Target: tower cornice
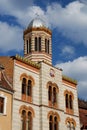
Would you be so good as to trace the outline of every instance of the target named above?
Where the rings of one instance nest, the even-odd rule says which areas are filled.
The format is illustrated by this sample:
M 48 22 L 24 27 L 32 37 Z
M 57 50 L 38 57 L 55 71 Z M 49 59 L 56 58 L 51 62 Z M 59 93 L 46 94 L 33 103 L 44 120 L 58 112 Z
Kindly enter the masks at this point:
M 43 31 L 51 35 L 52 35 L 52 31 L 49 29 L 45 27 L 32 27 L 30 28 L 26 28 L 28 29 L 24 30 L 24 35 L 26 35 L 26 34 L 31 32 L 34 31 Z

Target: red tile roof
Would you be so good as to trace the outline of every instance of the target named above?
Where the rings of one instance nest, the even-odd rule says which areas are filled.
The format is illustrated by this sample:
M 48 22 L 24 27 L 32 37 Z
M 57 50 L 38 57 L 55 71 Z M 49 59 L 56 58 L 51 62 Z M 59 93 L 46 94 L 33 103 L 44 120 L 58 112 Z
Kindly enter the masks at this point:
M 5 71 L 3 70 L 1 71 L 0 69 L 1 73 L 0 86 L 1 89 L 7 90 L 11 92 L 14 92 L 12 86 L 8 80 L 5 74 Z
M 6 75 L 8 80 L 9 80 L 9 81 L 12 86 L 13 82 L 13 72 L 14 66 L 14 62 L 13 58 L 6 56 L 0 56 L 0 64 L 3 65 L 5 72 Z

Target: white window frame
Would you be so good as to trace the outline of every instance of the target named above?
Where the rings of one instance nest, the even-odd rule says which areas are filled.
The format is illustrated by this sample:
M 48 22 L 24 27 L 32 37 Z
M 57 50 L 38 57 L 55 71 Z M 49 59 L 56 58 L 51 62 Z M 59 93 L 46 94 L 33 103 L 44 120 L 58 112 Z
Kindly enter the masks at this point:
M 4 108 L 3 113 L 0 113 L 0 115 L 6 115 L 6 107 L 7 101 L 7 97 L 2 94 L 0 94 L 0 97 L 3 98 L 4 98 L 4 106 L 3 110 Z

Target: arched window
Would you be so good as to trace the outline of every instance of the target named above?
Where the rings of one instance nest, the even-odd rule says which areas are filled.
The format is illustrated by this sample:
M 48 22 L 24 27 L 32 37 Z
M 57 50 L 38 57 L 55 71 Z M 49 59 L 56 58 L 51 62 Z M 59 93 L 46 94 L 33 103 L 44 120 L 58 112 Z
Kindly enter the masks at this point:
M 23 78 L 22 81 L 22 100 L 30 102 L 32 102 L 32 80 L 25 78 Z
M 21 106 L 20 110 L 19 111 L 21 115 L 21 130 L 32 130 L 33 120 L 34 115 L 35 117 L 34 113 L 35 114 L 32 108 L 30 107 L 25 106 Z
M 35 51 L 39 51 L 38 50 L 37 44 L 38 45 L 37 37 L 35 37 Z
M 38 45 L 39 49 L 37 50 L 41 51 L 41 37 L 39 37 L 39 47 Z
M 53 119 L 52 115 L 50 115 L 49 120 L 49 130 L 53 130 Z
M 27 54 L 31 52 L 31 39 L 30 37 L 27 41 L 26 39 L 26 50 Z
M 52 87 L 50 86 L 49 85 L 48 96 L 49 101 L 52 101 Z
M 55 96 L 57 96 L 56 92 L 57 94 L 56 89 L 54 86 L 53 91 L 53 104 L 57 102 L 57 97 Z
M 73 109 L 73 104 L 72 106 L 73 102 L 72 104 L 73 100 L 72 102 L 72 96 L 70 94 L 69 99 L 70 109 Z
M 73 114 L 74 110 L 73 109 L 73 102 L 74 96 L 72 92 L 67 90 L 64 92 L 65 100 L 65 102 L 66 112 L 70 114 Z
M 35 37 L 35 51 L 41 51 L 41 37 Z
M 49 106 L 57 107 L 57 102 L 58 92 L 58 88 L 57 84 L 50 82 L 47 83 L 48 91 L 48 102 Z
M 58 130 L 58 120 L 56 116 L 54 118 L 54 130 Z
M 49 130 L 59 130 L 59 123 L 60 119 L 59 115 L 55 112 L 52 111 L 48 113 L 49 123 Z
M 73 121 L 71 124 L 71 130 L 75 130 L 75 127 Z
M 26 47 L 27 53 L 28 55 L 28 51 L 29 45 L 28 40 L 26 41 L 26 45 L 27 49 Z
M 27 79 L 23 78 L 22 83 L 22 94 L 24 94 L 25 96 L 26 92 L 26 80 Z
M 45 52 L 49 54 L 49 40 L 45 39 Z
M 30 112 L 28 112 L 28 130 L 32 130 L 32 113 Z
M 29 38 L 29 52 L 31 52 L 31 38 Z
M 24 109 L 22 112 L 22 130 L 26 130 L 26 111 Z
M 45 52 L 47 52 L 47 39 L 45 39 Z
M 67 130 L 71 130 L 70 122 L 68 120 L 67 125 Z
M 28 81 L 27 94 L 28 96 L 32 96 L 32 82 L 33 81 L 29 80 Z
M 47 49 L 48 55 L 49 53 L 49 41 L 48 39 Z
M 72 118 L 67 117 L 66 121 L 67 129 L 68 130 L 75 130 L 76 124 L 75 120 Z
M 66 94 L 65 99 L 66 104 L 66 108 L 68 108 L 69 104 L 68 106 L 68 94 Z

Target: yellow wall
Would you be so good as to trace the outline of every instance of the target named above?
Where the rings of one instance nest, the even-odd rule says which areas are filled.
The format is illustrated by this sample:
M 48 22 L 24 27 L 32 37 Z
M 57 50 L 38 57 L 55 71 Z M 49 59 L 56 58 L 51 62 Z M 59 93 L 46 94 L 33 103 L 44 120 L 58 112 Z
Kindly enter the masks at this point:
M 4 115 L 0 114 L 0 130 L 11 130 L 12 128 L 12 95 L 3 91 L 0 90 L 0 96 L 1 94 L 6 97 L 7 97 L 6 110 L 6 114 Z

